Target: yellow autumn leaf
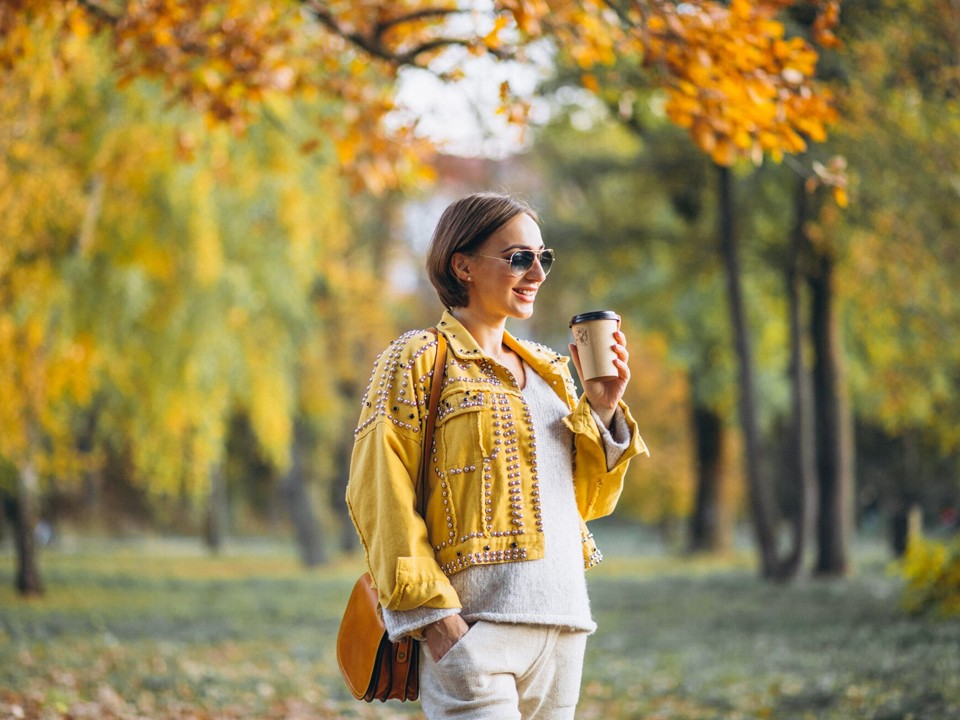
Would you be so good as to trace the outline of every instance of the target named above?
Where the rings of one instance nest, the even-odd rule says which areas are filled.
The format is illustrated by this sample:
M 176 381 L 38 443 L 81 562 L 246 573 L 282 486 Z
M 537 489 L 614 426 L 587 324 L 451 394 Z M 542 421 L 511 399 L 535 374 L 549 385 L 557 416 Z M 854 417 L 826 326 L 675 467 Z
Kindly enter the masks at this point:
M 92 30 L 88 21 L 85 13 L 78 8 L 69 13 L 68 20 L 68 26 L 71 33 L 81 40 L 86 40 L 90 35 Z
M 650 32 L 657 33 L 663 32 L 666 28 L 666 22 L 663 16 L 655 14 L 651 14 L 648 19 L 646 27 Z
M 716 141 L 713 149 L 709 154 L 715 163 L 722 166 L 729 166 L 733 164 L 736 156 L 735 150 L 733 144 L 725 138 L 721 138 Z
M 493 28 L 487 34 L 482 37 L 481 42 L 489 48 L 498 48 L 501 44 L 500 34 L 508 25 L 509 21 L 506 15 L 498 15 L 495 19 Z
M 746 130 L 741 128 L 733 134 L 732 141 L 738 150 L 745 150 L 752 147 L 752 138 L 750 133 Z
M 832 195 L 837 205 L 842 208 L 846 208 L 848 206 L 849 200 L 848 194 L 845 188 L 836 186 L 832 188 Z

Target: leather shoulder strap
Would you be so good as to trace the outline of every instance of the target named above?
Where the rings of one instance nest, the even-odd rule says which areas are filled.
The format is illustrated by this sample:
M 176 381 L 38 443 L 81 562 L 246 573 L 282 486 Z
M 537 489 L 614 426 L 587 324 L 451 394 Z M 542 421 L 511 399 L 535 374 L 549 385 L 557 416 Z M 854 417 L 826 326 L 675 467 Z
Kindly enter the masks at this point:
M 431 391 L 428 406 L 426 421 L 424 425 L 424 435 L 419 474 L 418 511 L 422 517 L 425 513 L 426 491 L 426 480 L 428 461 L 432 444 L 437 412 L 445 368 L 447 344 L 445 336 L 433 327 L 430 331 L 437 335 L 437 351 L 431 383 Z

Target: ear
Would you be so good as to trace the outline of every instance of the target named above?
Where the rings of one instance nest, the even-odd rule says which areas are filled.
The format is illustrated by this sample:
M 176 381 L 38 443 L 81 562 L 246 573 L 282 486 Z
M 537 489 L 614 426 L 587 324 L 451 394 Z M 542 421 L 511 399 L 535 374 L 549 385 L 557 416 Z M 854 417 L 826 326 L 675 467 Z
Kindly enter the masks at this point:
M 471 260 L 473 259 L 468 255 L 457 252 L 452 255 L 451 260 L 451 267 L 459 282 L 466 282 L 472 279 Z

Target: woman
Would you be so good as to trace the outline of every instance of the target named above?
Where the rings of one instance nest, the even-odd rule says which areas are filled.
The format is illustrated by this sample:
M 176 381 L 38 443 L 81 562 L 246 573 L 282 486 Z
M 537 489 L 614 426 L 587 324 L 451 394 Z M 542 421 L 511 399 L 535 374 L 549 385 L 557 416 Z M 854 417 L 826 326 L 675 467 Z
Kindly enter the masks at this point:
M 545 249 L 535 211 L 509 196 L 485 193 L 459 199 L 446 209 L 433 235 L 427 270 L 446 310 L 436 328 L 449 342 L 443 377 L 431 377 L 437 343 L 431 331 L 412 331 L 395 340 L 377 360 L 356 433 L 347 498 L 376 586 L 392 640 L 408 635 L 424 640 L 420 668 L 421 703 L 427 717 L 488 720 L 573 718 L 578 698 L 586 636 L 596 628 L 590 613 L 584 570 L 601 560 L 584 521 L 611 513 L 617 503 L 629 458 L 647 450 L 621 397 L 630 376 L 623 333 L 613 336 L 618 377 L 586 381 L 580 400 L 564 357 L 538 344 L 514 338 L 505 328 L 506 318 L 530 318 L 538 290 L 553 265 L 553 251 Z M 432 381 L 443 383 L 434 436 L 429 442 L 426 517 L 417 513 L 417 480 L 424 438 L 420 436 Z M 580 369 L 576 346 L 570 345 L 575 365 Z

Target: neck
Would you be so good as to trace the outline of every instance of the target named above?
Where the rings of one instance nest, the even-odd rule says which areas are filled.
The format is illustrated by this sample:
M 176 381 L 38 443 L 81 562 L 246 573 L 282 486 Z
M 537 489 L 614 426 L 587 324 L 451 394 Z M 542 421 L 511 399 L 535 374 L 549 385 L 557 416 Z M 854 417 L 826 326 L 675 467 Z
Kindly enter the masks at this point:
M 464 326 L 484 352 L 493 359 L 499 359 L 503 353 L 503 346 L 506 317 L 493 319 L 486 317 L 479 311 L 467 307 L 451 308 L 451 314 Z

